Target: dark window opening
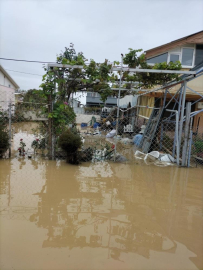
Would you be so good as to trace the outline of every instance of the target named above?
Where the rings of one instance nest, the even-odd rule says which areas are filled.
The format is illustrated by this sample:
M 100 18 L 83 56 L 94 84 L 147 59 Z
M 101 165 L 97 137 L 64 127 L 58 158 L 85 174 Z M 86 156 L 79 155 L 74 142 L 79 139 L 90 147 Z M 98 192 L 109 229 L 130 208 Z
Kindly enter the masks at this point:
M 168 54 L 169 53 L 164 53 L 164 54 L 156 56 L 156 57 L 151 58 L 147 60 L 147 63 L 151 63 L 154 64 L 158 63 L 167 62 Z
M 203 44 L 197 44 L 196 47 L 196 52 L 195 61 L 195 65 L 197 65 L 201 63 L 202 61 L 203 63 Z

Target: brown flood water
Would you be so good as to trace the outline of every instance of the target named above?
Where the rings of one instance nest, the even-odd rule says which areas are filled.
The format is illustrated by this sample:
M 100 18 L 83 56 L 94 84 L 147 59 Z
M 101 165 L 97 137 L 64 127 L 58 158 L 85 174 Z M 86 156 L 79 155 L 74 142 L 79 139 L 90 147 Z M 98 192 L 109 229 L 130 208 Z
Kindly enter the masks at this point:
M 117 270 L 140 269 L 179 269 L 184 270 L 203 269 L 203 170 L 199 168 L 195 169 L 181 169 L 174 167 L 159 167 L 140 164 L 93 163 L 84 163 L 78 166 L 67 165 L 64 161 L 51 161 L 39 159 L 29 159 L 21 157 L 8 160 L 0 160 L 0 239 L 0 270 L 14 270 L 64 270 L 69 269 L 86 270 L 113 269 Z

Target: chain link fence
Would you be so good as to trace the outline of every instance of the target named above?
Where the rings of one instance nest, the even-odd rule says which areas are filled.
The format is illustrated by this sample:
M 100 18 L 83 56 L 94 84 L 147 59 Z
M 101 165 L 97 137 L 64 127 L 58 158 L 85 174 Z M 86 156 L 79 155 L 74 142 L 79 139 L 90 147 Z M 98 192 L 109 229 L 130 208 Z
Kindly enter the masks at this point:
M 176 131 L 177 128 L 175 119 L 170 120 L 159 117 L 161 114 L 160 110 L 153 110 L 157 112 L 150 118 L 140 115 L 136 107 L 130 110 L 120 111 L 117 119 L 117 108 L 113 108 L 107 112 L 102 111 L 102 109 L 90 110 L 87 108 L 79 113 L 78 110 L 74 113 L 74 108 L 69 108 L 63 118 L 64 122 L 62 124 L 55 122 L 54 116 L 49 116 L 50 109 L 52 105 L 41 103 L 19 102 L 15 103 L 7 100 L 8 101 L 1 101 L 0 108 L 0 118 L 1 128 L 8 134 L 9 138 L 10 148 L 4 155 L 5 157 L 12 156 L 18 156 L 31 158 L 34 156 L 40 156 L 50 159 L 67 159 L 68 162 L 75 164 L 82 162 L 93 162 L 107 160 L 121 162 L 136 162 L 136 158 L 142 158 L 147 162 L 166 162 L 181 165 L 183 152 L 182 151 L 184 143 L 184 124 L 182 131 L 177 135 Z M 197 128 L 193 126 L 190 132 L 190 139 L 187 143 L 187 164 L 201 165 L 203 157 L 203 133 L 193 131 Z M 61 146 L 60 137 L 66 130 L 71 130 L 74 139 L 79 137 L 81 142 L 77 149 L 72 148 L 68 151 L 64 151 Z M 179 145 L 177 145 L 177 136 L 179 137 Z M 176 158 L 181 159 L 178 163 Z M 153 152 L 151 156 L 150 152 Z
M 203 133 L 200 133 L 194 132 L 192 138 L 191 155 L 191 161 L 196 164 L 196 166 L 200 165 L 201 167 L 203 164 Z

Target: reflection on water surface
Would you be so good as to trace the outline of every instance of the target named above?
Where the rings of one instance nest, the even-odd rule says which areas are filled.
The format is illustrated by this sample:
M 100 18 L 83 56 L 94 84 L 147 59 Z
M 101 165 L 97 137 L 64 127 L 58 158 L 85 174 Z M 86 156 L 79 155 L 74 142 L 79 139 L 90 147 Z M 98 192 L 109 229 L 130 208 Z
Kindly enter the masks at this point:
M 1 225 L 1 269 L 58 269 L 189 269 L 203 269 L 202 256 L 203 252 L 202 215 L 203 175 L 201 169 L 179 169 L 175 167 L 160 168 L 155 166 L 147 166 L 135 164 L 97 163 L 96 164 L 86 163 L 79 166 L 72 166 L 64 162 L 43 160 L 29 160 L 23 157 L 0 161 L 1 203 L 0 221 Z

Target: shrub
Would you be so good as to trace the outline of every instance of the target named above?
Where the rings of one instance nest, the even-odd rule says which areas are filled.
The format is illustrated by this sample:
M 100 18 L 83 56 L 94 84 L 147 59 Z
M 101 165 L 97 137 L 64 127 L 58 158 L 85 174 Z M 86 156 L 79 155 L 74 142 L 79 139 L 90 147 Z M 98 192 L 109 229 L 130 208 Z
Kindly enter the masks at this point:
M 82 145 L 82 143 L 80 135 L 74 132 L 74 133 L 70 130 L 65 130 L 67 131 L 63 132 L 59 138 L 58 143 L 59 147 L 66 152 L 68 157 L 67 161 L 68 161 L 71 163 L 75 163 L 76 156 L 77 155 L 77 151 Z
M 0 157 L 2 157 L 5 152 L 6 152 L 9 147 L 9 137 L 7 132 L 5 131 L 3 126 L 1 124 L 0 127 Z
M 35 141 L 34 139 L 31 145 L 32 148 L 34 148 L 34 152 L 38 149 L 42 150 L 43 151 L 46 147 L 46 142 L 45 138 L 41 138 L 41 139 L 36 138 Z
M 198 140 L 194 142 L 195 152 L 197 155 L 198 156 L 202 156 L 203 150 L 203 140 L 199 139 Z

